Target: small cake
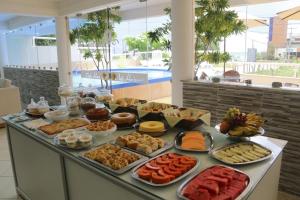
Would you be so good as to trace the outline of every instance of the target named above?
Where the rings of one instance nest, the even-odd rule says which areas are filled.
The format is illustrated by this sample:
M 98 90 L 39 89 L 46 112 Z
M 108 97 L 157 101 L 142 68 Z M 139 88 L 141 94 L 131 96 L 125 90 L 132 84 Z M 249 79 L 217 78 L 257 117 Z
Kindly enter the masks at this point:
M 113 115 L 112 114 L 111 121 L 113 122 L 119 127 L 126 127 L 131 126 L 136 123 L 136 115 L 135 115 L 131 113 L 128 113 L 125 112 L 121 113 L 117 113 Z
M 76 135 L 71 135 L 65 138 L 66 143 L 69 148 L 75 148 L 77 146 L 78 138 Z
M 89 134 L 86 133 L 79 136 L 79 141 L 81 145 L 81 146 L 86 147 L 90 146 L 92 142 L 92 136 Z
M 57 138 L 58 138 L 60 144 L 65 145 L 66 143 L 65 139 L 69 136 L 71 135 L 75 135 L 76 131 L 73 129 L 68 129 L 70 130 L 66 130 L 59 134 L 58 134 Z
M 156 132 L 161 132 L 165 131 L 165 128 L 164 123 L 163 123 L 159 121 L 148 121 L 140 123 L 139 130 L 139 131 L 147 133 Z
M 86 113 L 86 117 L 90 120 L 107 120 L 109 115 L 109 111 L 107 109 L 103 108 L 95 108 L 88 110 Z

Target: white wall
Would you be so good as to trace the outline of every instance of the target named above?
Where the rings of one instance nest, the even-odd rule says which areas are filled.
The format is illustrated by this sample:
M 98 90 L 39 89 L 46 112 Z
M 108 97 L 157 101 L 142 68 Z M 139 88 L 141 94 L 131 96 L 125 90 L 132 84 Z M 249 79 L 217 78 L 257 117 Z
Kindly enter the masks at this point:
M 9 63 L 11 65 L 24 65 L 28 66 L 33 65 L 40 65 L 40 66 L 53 64 L 52 65 L 56 68 L 57 60 L 57 50 L 56 46 L 38 46 L 40 47 L 33 46 L 32 37 L 33 36 L 22 36 L 11 35 L 7 36 L 7 48 Z M 76 46 L 72 46 L 71 52 L 73 62 L 83 60 L 83 58 L 81 58 Z

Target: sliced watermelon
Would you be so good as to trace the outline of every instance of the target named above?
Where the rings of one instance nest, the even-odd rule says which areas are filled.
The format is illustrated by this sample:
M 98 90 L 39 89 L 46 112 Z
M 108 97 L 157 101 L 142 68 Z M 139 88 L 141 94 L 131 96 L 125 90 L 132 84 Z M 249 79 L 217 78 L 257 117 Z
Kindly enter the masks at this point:
M 204 180 L 200 182 L 199 183 L 199 187 L 202 188 L 207 189 L 210 193 L 217 194 L 219 193 L 219 187 L 217 182 L 212 180 Z
M 217 182 L 220 186 L 224 186 L 228 185 L 228 179 L 227 178 L 223 178 L 215 176 L 207 176 L 206 179 L 211 180 L 213 180 Z

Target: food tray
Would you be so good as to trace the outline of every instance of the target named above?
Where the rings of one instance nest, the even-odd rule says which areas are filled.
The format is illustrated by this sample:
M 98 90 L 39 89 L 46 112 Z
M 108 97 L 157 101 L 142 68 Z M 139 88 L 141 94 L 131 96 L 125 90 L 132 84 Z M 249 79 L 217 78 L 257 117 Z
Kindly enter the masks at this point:
M 174 143 L 175 148 L 176 148 L 183 151 L 198 152 L 208 152 L 212 149 L 214 145 L 213 140 L 213 138 L 210 133 L 206 132 L 202 132 L 205 138 L 205 142 L 207 147 L 209 147 L 205 150 L 199 150 L 187 149 L 183 149 L 181 146 L 182 138 L 185 134 L 185 131 L 178 133 L 175 138 Z
M 175 126 L 176 128 L 186 130 L 192 130 L 197 127 L 203 124 L 204 122 L 200 119 L 194 120 L 194 121 L 183 119 L 179 121 Z
M 113 133 L 117 130 L 117 126 L 115 124 L 113 128 L 112 126 L 112 128 L 105 131 L 91 131 L 86 128 L 85 127 L 86 132 L 94 136 L 95 135 L 103 136 L 107 136 Z
M 137 172 L 138 169 L 152 160 L 153 160 L 166 154 L 168 154 L 166 153 L 164 154 L 162 154 L 150 159 L 147 161 L 135 167 L 132 171 L 131 176 L 135 179 L 148 185 L 154 186 L 157 187 L 165 186 L 170 185 L 174 183 L 179 181 L 189 175 L 198 168 L 199 164 L 199 162 L 195 157 L 189 156 L 195 159 L 197 161 L 194 167 L 185 173 L 171 181 L 167 183 L 161 184 L 156 184 L 145 180 L 140 178 L 139 177 L 136 172 Z M 182 156 L 184 155 L 176 153 L 175 154 Z
M 91 145 L 86 147 L 79 145 L 77 147 L 73 148 L 69 147 L 66 145 L 61 144 L 60 145 L 59 140 L 57 136 L 58 135 L 56 135 L 53 140 L 53 143 L 57 146 L 67 149 L 74 150 L 79 150 L 88 149 L 92 147 L 94 143 L 94 139 L 92 139 L 92 143 Z
M 228 168 L 245 175 L 248 177 L 248 183 L 245 189 L 244 190 L 235 200 L 242 200 L 247 194 L 250 191 L 251 187 L 251 180 L 249 175 L 241 171 L 231 167 L 222 165 L 215 165 L 213 166 L 212 166 L 203 170 L 189 178 L 181 184 L 177 191 L 177 195 L 179 198 L 180 199 L 185 200 L 189 200 L 189 199 L 183 196 L 182 193 L 183 189 L 187 186 L 188 183 L 198 176 L 198 175 L 206 170 L 207 170 L 214 167 L 219 166 Z
M 168 129 L 165 123 L 165 130 L 161 132 L 144 132 L 139 130 L 139 124 L 135 124 L 134 127 L 138 133 L 145 134 L 149 135 L 153 137 L 159 137 L 167 133 L 168 131 Z
M 54 139 L 54 136 L 55 138 L 58 133 L 57 134 L 49 135 L 42 131 L 38 129 L 36 129 L 36 132 L 41 135 L 49 139 Z
M 211 156 L 217 160 L 226 164 L 231 165 L 245 165 L 255 163 L 266 160 L 272 157 L 273 152 L 267 148 L 257 143 L 249 141 L 245 141 L 247 142 L 242 142 L 231 144 L 226 145 L 218 148 L 216 148 L 209 152 L 210 156 Z M 227 162 L 216 157 L 214 154 L 221 150 L 231 147 L 233 147 L 241 144 L 253 144 L 258 146 L 270 152 L 270 154 L 269 155 L 259 159 L 252 161 L 239 163 L 235 163 Z
M 130 164 L 123 168 L 118 170 L 114 170 L 109 167 L 106 166 L 96 161 L 85 157 L 84 154 L 90 151 L 92 151 L 107 143 L 105 143 L 98 146 L 87 151 L 83 152 L 79 155 L 81 159 L 82 159 L 89 162 L 94 166 L 98 168 L 100 168 L 107 171 L 118 175 L 122 174 L 126 172 L 137 165 L 144 162 L 148 160 L 148 158 L 142 155 L 128 150 L 123 148 L 121 149 L 123 150 L 130 153 L 135 154 L 141 157 L 140 158 L 140 159 Z
M 173 147 L 173 143 L 169 142 L 165 142 L 165 146 L 149 154 L 146 154 L 142 152 L 132 149 L 128 147 L 120 147 L 131 151 L 132 151 L 145 156 L 150 157 L 154 157 L 166 151 L 167 150 L 172 148 Z M 116 142 L 116 140 L 112 140 L 114 141 L 111 141 L 111 143 L 117 145 L 115 142 Z
M 220 124 L 217 124 L 215 127 L 218 131 L 219 134 L 227 136 L 229 139 L 236 140 L 243 140 L 245 141 L 249 140 L 250 137 L 260 136 L 264 135 L 265 131 L 262 127 L 260 127 L 257 133 L 257 134 L 245 136 L 232 136 L 227 133 L 228 134 L 224 134 L 220 132 Z

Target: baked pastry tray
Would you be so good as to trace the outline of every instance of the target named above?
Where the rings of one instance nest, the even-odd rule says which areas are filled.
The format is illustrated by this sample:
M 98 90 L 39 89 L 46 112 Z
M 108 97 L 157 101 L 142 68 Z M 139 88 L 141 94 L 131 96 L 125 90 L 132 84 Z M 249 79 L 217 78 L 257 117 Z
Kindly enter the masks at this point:
M 119 175 L 124 173 L 128 171 L 132 168 L 139 164 L 144 162 L 148 160 L 148 158 L 140 154 L 130 151 L 126 149 L 122 148 L 121 149 L 129 153 L 135 154 L 141 157 L 140 158 L 140 159 L 132 163 L 131 163 L 125 167 L 118 170 L 115 170 L 100 163 L 94 160 L 88 158 L 84 156 L 84 154 L 90 151 L 92 151 L 107 143 L 105 143 L 86 151 L 80 153 L 79 157 L 84 160 L 89 162 L 94 166 L 98 168 L 102 169 L 113 174 L 115 174 Z
M 182 138 L 185 134 L 186 131 L 181 131 L 183 132 L 178 133 L 175 138 L 174 143 L 175 148 L 176 148 L 183 151 L 196 152 L 208 152 L 212 149 L 214 145 L 213 140 L 213 138 L 210 133 L 206 132 L 201 132 L 205 138 L 205 142 L 207 147 L 207 149 L 203 150 L 197 150 L 189 149 L 185 149 L 181 147 L 182 139 Z
M 250 141 L 246 141 L 244 142 L 240 142 L 232 144 L 228 144 L 224 146 L 217 148 L 214 149 L 209 152 L 209 155 L 219 161 L 229 165 L 245 165 L 260 162 L 268 159 L 272 157 L 273 152 L 269 149 L 257 143 Z M 259 159 L 246 162 L 235 163 L 229 162 L 226 161 L 218 158 L 215 154 L 220 151 L 240 145 L 243 145 L 241 144 L 256 145 L 269 152 L 271 152 L 267 156 L 260 158 Z
M 135 179 L 148 185 L 154 186 L 157 187 L 165 186 L 170 185 L 181 180 L 189 175 L 197 169 L 200 163 L 199 162 L 194 156 L 193 158 L 197 161 L 195 165 L 195 166 L 188 171 L 183 174 L 182 175 L 167 183 L 161 184 L 156 184 L 152 182 L 144 180 L 144 179 L 139 178 L 138 173 L 137 175 L 137 170 L 144 165 L 150 162 L 150 161 L 155 159 L 166 154 L 168 153 L 166 153 L 164 154 L 162 154 L 150 159 L 135 167 L 132 171 L 131 176 Z M 180 155 L 184 155 L 182 154 L 180 154 L 176 153 L 176 154 Z M 190 157 L 192 157 L 191 155 Z
M 143 153 L 145 152 L 138 151 L 134 149 L 132 149 L 128 147 L 125 146 L 123 147 L 120 148 L 126 149 L 133 152 L 149 157 L 151 157 L 151 158 L 156 156 L 166 151 L 167 150 L 171 149 L 173 147 L 173 143 L 171 142 L 165 142 L 165 146 L 149 154 Z M 116 142 L 116 140 L 112 140 L 111 143 L 117 145 Z
M 244 172 L 243 172 L 239 170 L 228 166 L 222 165 L 216 165 L 209 167 L 192 176 L 185 181 L 181 184 L 177 191 L 177 195 L 179 198 L 180 199 L 185 200 L 189 200 L 188 198 L 183 196 L 182 193 L 184 188 L 195 178 L 200 174 L 205 171 L 211 168 L 218 166 L 220 166 L 228 168 L 245 175 L 248 177 L 248 183 L 245 189 L 244 190 L 235 200 L 242 200 L 250 190 L 251 188 L 251 180 L 249 175 Z

